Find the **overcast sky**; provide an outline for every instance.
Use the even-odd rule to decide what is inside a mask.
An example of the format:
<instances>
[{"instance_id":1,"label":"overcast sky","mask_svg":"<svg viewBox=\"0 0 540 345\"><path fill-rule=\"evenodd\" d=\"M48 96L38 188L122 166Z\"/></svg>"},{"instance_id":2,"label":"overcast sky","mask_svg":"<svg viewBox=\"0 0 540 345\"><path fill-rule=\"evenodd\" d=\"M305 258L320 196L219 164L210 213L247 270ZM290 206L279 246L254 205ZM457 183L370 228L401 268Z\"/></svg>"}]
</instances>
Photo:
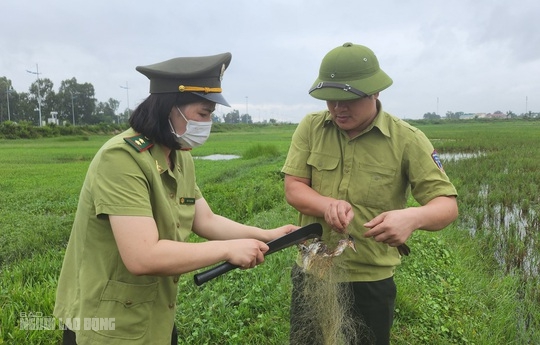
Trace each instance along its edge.
<instances>
[{"instance_id":1,"label":"overcast sky","mask_svg":"<svg viewBox=\"0 0 540 345\"><path fill-rule=\"evenodd\" d=\"M148 96L148 79L135 70L136 66L150 64L181 56L197 56L231 52L233 57L222 83L224 97L242 114L248 112L255 121L273 118L279 121L297 122L308 112L323 109L326 104L309 96L308 90L317 76L321 60L328 51L347 42L366 45L375 52L383 70L393 78L394 84L379 95L385 110L401 118L422 118L426 112L435 112L444 116L447 111L472 113L540 111L540 0L455 0L451 1L423 0L366 1L358 0L208 0L193 1L173 0L87 0L3 0L0 4L0 75L9 78L18 92L27 92L36 75L26 72L39 70L40 77L51 79L57 92L61 81L75 77L78 83L93 83L98 101L106 102L110 97L120 101L120 109L133 108ZM217 114L227 114L232 108L218 107Z\"/></svg>"}]
</instances>

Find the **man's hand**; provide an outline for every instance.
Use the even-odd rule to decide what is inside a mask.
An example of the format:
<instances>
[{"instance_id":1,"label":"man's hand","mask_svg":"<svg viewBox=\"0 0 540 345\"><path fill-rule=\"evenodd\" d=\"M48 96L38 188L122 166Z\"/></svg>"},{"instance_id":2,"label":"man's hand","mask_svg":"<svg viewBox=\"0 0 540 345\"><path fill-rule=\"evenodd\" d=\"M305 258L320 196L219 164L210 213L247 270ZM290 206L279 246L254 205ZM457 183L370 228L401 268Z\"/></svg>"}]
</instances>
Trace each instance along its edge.
<instances>
[{"instance_id":1,"label":"man's hand","mask_svg":"<svg viewBox=\"0 0 540 345\"><path fill-rule=\"evenodd\" d=\"M413 207L413 209L395 210L382 213L363 225L369 229L364 235L366 237L372 237L375 241L385 243L393 247L396 247L405 243L415 229L417 223Z\"/></svg>"},{"instance_id":2,"label":"man's hand","mask_svg":"<svg viewBox=\"0 0 540 345\"><path fill-rule=\"evenodd\" d=\"M335 199L329 203L327 208L325 209L324 216L325 220L331 227L334 231L341 233L345 233L348 225L354 216L354 212L352 210L352 206L347 202L343 200L339 200Z\"/></svg>"},{"instance_id":3,"label":"man's hand","mask_svg":"<svg viewBox=\"0 0 540 345\"><path fill-rule=\"evenodd\" d=\"M458 214L458 208L455 196L441 196L433 199L426 204L422 206L390 211L382 213L363 225L370 230L363 235L366 237L371 237L378 242L386 243L391 246L396 247L404 243L411 236L412 232L418 229L433 231L441 230L457 218Z\"/></svg>"}]
</instances>

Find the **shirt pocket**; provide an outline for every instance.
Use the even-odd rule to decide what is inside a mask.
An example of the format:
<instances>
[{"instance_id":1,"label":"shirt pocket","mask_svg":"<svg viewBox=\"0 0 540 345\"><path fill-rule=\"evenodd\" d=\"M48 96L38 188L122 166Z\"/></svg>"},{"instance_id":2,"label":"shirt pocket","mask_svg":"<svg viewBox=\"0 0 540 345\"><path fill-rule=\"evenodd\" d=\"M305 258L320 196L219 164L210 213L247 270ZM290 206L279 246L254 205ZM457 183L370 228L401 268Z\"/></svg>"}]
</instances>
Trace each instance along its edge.
<instances>
[{"instance_id":1,"label":"shirt pocket","mask_svg":"<svg viewBox=\"0 0 540 345\"><path fill-rule=\"evenodd\" d=\"M337 193L337 187L341 179L338 168L340 160L340 157L330 155L316 152L312 152L308 158L307 163L311 168L311 187L322 195L327 196L334 196L334 193Z\"/></svg>"},{"instance_id":2,"label":"shirt pocket","mask_svg":"<svg viewBox=\"0 0 540 345\"><path fill-rule=\"evenodd\" d=\"M396 196L396 188L398 188L396 178L396 169L387 167L363 164L358 164L354 180L356 181L351 184L349 197L353 203L384 210L389 210L395 208L396 203L400 197Z\"/></svg>"},{"instance_id":3,"label":"shirt pocket","mask_svg":"<svg viewBox=\"0 0 540 345\"><path fill-rule=\"evenodd\" d=\"M155 302L157 294L158 282L144 285L124 283L119 281L109 280L102 293L100 299L96 314L96 318L114 318L114 329L104 330L98 329L94 331L100 334L112 338L132 339L142 338L148 329L152 313L152 308Z\"/></svg>"}]
</instances>

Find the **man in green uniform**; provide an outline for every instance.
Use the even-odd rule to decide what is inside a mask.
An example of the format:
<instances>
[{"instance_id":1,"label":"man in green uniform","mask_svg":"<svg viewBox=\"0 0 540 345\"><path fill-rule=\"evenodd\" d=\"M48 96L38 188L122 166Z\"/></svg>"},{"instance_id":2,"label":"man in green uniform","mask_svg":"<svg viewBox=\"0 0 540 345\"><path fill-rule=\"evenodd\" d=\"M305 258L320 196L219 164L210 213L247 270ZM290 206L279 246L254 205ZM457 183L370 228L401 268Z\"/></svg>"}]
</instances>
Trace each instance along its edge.
<instances>
[{"instance_id":1,"label":"man in green uniform","mask_svg":"<svg viewBox=\"0 0 540 345\"><path fill-rule=\"evenodd\" d=\"M282 170L285 174L285 189L287 201L299 211L301 224L321 222L324 228L323 241L329 244L335 243L347 233L355 239L357 252L346 250L333 263L345 273L340 278L354 293L353 315L367 325L371 336L362 343L389 344L396 290L393 278L394 270L400 263L400 255L396 247L403 245L415 230L441 230L457 218L456 190L449 180L431 143L422 132L384 111L378 93L393 84L391 78L381 69L374 53L367 47L349 43L329 51L322 61L318 77L309 92L311 96L326 101L328 110L309 114L300 122L294 134L287 158ZM293 336L303 321L298 319L298 309L316 301L300 301L299 292L306 274L297 267L293 271L293 291L291 311L291 344L302 343ZM421 206L406 208L409 191ZM306 343L313 344L313 339L305 339Z\"/></svg>"},{"instance_id":2,"label":"man in green uniform","mask_svg":"<svg viewBox=\"0 0 540 345\"><path fill-rule=\"evenodd\" d=\"M216 103L229 106L221 94L221 78L231 59L230 52L213 56L176 58L149 66L140 66L136 69L150 78L150 95L134 111L130 119L131 128L106 142L91 162L80 196L78 207L59 280L54 314L65 327L64 344L158 344L177 344L174 323L178 281L181 274L224 261L245 268L251 268L261 263L268 248L267 242L299 228L290 224L270 230L243 225L213 213L196 184L194 164L189 150L203 143L210 133L211 119ZM184 243L191 231L211 241L201 243Z\"/></svg>"}]
</instances>

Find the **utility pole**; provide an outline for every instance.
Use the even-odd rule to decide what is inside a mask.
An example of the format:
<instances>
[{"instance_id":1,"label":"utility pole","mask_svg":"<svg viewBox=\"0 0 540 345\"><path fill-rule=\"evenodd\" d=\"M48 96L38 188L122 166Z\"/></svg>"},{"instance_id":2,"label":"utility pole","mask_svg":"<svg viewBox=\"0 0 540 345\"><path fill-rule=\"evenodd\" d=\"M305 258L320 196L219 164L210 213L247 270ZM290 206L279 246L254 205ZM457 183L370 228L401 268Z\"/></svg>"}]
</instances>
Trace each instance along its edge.
<instances>
[{"instance_id":1,"label":"utility pole","mask_svg":"<svg viewBox=\"0 0 540 345\"><path fill-rule=\"evenodd\" d=\"M75 94L70 90L69 91L71 95L72 114L72 121L74 126L75 126L75 122L74 109L74 98L78 97L73 95Z\"/></svg>"},{"instance_id":2,"label":"utility pole","mask_svg":"<svg viewBox=\"0 0 540 345\"><path fill-rule=\"evenodd\" d=\"M124 87L125 86L120 86L121 88L126 89L127 97L127 105L128 117L130 116L129 99L129 90L128 83L126 80L126 86ZM119 122L119 117L118 119L118 124Z\"/></svg>"},{"instance_id":3,"label":"utility pole","mask_svg":"<svg viewBox=\"0 0 540 345\"><path fill-rule=\"evenodd\" d=\"M34 72L35 71L25 70L29 73L34 74L37 76L37 82L38 92L37 99L38 103L39 121L39 127L43 126L42 125L42 117L41 104L40 85L39 73L38 64L36 64L36 71Z\"/></svg>"},{"instance_id":4,"label":"utility pole","mask_svg":"<svg viewBox=\"0 0 540 345\"><path fill-rule=\"evenodd\" d=\"M247 124L248 117L248 113L249 115L248 110L248 96L246 96L246 114L245 119Z\"/></svg>"},{"instance_id":5,"label":"utility pole","mask_svg":"<svg viewBox=\"0 0 540 345\"><path fill-rule=\"evenodd\" d=\"M9 95L13 90L12 91L12 87L9 86L9 83L6 83L6 97L7 103L8 117L8 121L10 121L10 110Z\"/></svg>"}]
</instances>

